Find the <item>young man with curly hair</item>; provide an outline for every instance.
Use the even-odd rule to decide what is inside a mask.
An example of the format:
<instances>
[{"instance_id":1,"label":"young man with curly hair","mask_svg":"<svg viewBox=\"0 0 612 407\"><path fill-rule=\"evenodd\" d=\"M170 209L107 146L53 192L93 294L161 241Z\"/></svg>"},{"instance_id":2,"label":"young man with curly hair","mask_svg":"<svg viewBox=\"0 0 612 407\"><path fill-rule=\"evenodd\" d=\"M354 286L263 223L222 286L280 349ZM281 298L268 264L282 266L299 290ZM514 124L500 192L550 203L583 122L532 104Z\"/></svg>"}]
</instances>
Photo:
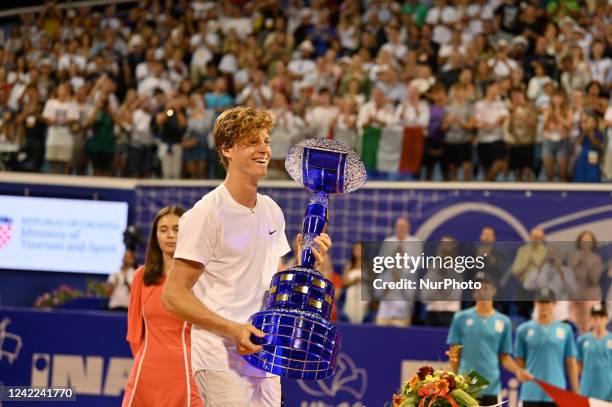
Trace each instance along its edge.
<instances>
[{"instance_id":1,"label":"young man with curly hair","mask_svg":"<svg viewBox=\"0 0 612 407\"><path fill-rule=\"evenodd\" d=\"M278 270L281 257L291 250L285 234L285 221L281 209L270 197L256 193L258 181L267 174L267 167L271 157L270 132L274 126L274 118L270 113L243 107L237 107L225 111L218 117L213 132L217 151L227 172L226 180L198 202L181 218L174 263L163 296L166 309L193 324L192 339L193 370L206 407L280 406L281 402L280 378L257 369L247 363L241 356L259 351L262 347L251 342L250 335L263 337L264 333L247 323L249 317L261 309L272 277ZM322 262L331 244L329 236L323 234L315 239L321 250L313 250L318 263Z\"/></svg>"}]
</instances>

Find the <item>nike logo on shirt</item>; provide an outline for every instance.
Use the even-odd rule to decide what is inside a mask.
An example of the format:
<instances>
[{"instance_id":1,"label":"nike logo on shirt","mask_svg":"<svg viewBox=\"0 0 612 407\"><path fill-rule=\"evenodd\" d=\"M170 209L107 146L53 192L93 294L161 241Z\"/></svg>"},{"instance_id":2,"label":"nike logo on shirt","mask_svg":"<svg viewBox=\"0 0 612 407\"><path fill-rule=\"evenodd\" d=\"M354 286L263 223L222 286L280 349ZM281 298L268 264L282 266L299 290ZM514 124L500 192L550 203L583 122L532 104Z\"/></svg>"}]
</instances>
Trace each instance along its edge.
<instances>
[{"instance_id":1,"label":"nike logo on shirt","mask_svg":"<svg viewBox=\"0 0 612 407\"><path fill-rule=\"evenodd\" d=\"M272 235L277 231L275 230L271 231L269 231L269 235L271 236Z\"/></svg>"}]
</instances>

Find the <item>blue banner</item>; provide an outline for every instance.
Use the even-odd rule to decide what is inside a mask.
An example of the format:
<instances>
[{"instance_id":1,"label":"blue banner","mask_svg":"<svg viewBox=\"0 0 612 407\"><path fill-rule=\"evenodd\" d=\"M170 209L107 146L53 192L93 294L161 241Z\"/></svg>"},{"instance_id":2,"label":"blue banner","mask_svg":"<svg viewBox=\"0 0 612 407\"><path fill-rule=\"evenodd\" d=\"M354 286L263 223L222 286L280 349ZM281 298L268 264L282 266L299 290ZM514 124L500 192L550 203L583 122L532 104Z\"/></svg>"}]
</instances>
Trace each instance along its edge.
<instances>
[{"instance_id":1,"label":"blue banner","mask_svg":"<svg viewBox=\"0 0 612 407\"><path fill-rule=\"evenodd\" d=\"M418 183L369 183L363 188L345 196L330 196L329 229L333 244L330 254L337 271L341 271L349 256L352 245L358 241L380 241L392 234L395 220L400 216L407 216L412 224L411 233L424 240L439 240L444 235L451 235L461 241L477 241L484 226L494 226L498 241L522 241L528 239L529 230L537 225L543 228L549 241L573 241L582 230L592 230L599 241L612 241L612 195L610 186L524 184L529 190L516 190L516 184L496 184L494 188L483 188L484 184L457 183L453 184L437 184L436 188ZM163 206L177 204L189 208L214 187L212 182L203 182L203 186L174 186L150 185L148 181L146 185L135 184L129 189L120 189L19 184L5 183L0 186L0 193L10 195L23 195L27 189L30 195L80 198L93 197L103 200L122 200L130 203L130 223L134 222L146 237L154 216ZM0 305L32 306L36 296L56 288L59 281L80 287L85 285L86 276L64 275L57 279L45 277L44 272L0 271ZM311 196L309 192L290 183L263 182L259 192L270 196L279 204L285 216L287 236L291 241L300 230L305 209ZM139 250L139 260L144 260L145 244ZM20 281L37 278L20 285Z\"/></svg>"},{"instance_id":2,"label":"blue banner","mask_svg":"<svg viewBox=\"0 0 612 407\"><path fill-rule=\"evenodd\" d=\"M529 239L529 230L537 226L544 228L547 241L574 241L582 230L591 230L600 241L612 241L612 195L610 191L566 190L559 183L559 189L533 190L515 190L481 189L465 186L455 189L416 189L418 184L382 184L371 185L344 196L331 196L329 204L329 233L334 241L330 255L338 272L349 258L352 244L359 241L381 241L394 233L394 222L400 216L407 216L412 224L411 233L422 240L439 240L445 235L450 235L461 241L478 241L483 227L493 226L498 241L524 241ZM177 204L189 209L212 187L137 187L136 196L135 220L141 230L148 230L157 211L166 205ZM260 188L260 193L271 196L281 207L285 216L288 240L293 239L301 229L305 209L309 203L310 192L299 188L276 188L267 186Z\"/></svg>"},{"instance_id":3,"label":"blue banner","mask_svg":"<svg viewBox=\"0 0 612 407\"><path fill-rule=\"evenodd\" d=\"M0 308L0 381L5 385L74 387L78 400L70 406L96 407L120 406L123 393L133 362L125 337L126 315L105 312L73 311L42 311L12 308ZM337 374L326 381L307 381L283 380L283 389L287 407L340 407L383 406L402 382L424 364L440 367L446 366L445 345L447 330L439 328L399 328L338 324L343 339ZM67 405L63 403L46 402L44 406ZM22 404L6 402L5 406Z\"/></svg>"},{"instance_id":4,"label":"blue banner","mask_svg":"<svg viewBox=\"0 0 612 407\"><path fill-rule=\"evenodd\" d=\"M133 362L128 344L124 339L127 325L125 315L107 312L85 311L44 311L21 309L0 308L0 383L4 385L25 386L41 386L74 387L78 399L68 405L93 407L120 406L123 393ZM67 406L66 402L44 402L43 406ZM0 405L9 405L23 406L23 403L11 402L0 403Z\"/></svg>"}]
</instances>

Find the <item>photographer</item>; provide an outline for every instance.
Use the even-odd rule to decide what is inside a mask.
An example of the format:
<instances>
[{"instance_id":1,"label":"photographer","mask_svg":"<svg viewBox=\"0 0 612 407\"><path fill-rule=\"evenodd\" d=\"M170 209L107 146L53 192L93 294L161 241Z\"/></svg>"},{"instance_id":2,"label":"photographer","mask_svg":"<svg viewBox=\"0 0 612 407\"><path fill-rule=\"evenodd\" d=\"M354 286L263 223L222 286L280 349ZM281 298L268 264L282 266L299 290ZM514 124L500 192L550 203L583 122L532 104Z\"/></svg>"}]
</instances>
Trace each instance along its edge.
<instances>
[{"instance_id":1,"label":"photographer","mask_svg":"<svg viewBox=\"0 0 612 407\"><path fill-rule=\"evenodd\" d=\"M186 128L187 120L181 103L176 99L169 99L165 105L163 111L159 112L155 115L155 124L157 128L157 134L160 140L158 155L161 161L162 175L163 179L177 179L181 177L182 161L182 151L181 142Z\"/></svg>"},{"instance_id":2,"label":"photographer","mask_svg":"<svg viewBox=\"0 0 612 407\"><path fill-rule=\"evenodd\" d=\"M107 282L111 289L111 295L109 300L108 309L115 311L127 311L129 305L130 299L131 288L135 271L135 267L136 263L134 250L128 247L127 247L124 254L120 270L108 276Z\"/></svg>"}]
</instances>

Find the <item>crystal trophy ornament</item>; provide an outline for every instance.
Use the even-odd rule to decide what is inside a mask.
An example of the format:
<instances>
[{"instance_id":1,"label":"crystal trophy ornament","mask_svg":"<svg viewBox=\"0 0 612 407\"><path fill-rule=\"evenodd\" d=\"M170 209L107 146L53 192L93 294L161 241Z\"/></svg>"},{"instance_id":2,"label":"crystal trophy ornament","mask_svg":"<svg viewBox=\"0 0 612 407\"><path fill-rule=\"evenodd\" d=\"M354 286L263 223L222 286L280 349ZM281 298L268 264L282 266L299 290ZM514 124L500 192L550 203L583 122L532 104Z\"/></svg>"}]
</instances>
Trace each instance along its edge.
<instances>
[{"instance_id":1,"label":"crystal trophy ornament","mask_svg":"<svg viewBox=\"0 0 612 407\"><path fill-rule=\"evenodd\" d=\"M356 190L366 182L366 173L364 165L358 155L345 144L326 139L309 139L296 144L289 152L285 165L290 176L302 186L313 192L304 217L302 228L303 239L299 265L274 274L266 300L265 309L251 316L250 322L267 335L263 338L252 336L253 342L263 345L261 351L243 357L252 365L269 373L296 379L315 380L324 379L334 374L341 341L341 336L336 327L329 321L334 299L335 288L331 282L315 269L315 258L311 249L317 246L313 239L322 232L327 221L328 195L333 194L344 194Z\"/></svg>"}]
</instances>

